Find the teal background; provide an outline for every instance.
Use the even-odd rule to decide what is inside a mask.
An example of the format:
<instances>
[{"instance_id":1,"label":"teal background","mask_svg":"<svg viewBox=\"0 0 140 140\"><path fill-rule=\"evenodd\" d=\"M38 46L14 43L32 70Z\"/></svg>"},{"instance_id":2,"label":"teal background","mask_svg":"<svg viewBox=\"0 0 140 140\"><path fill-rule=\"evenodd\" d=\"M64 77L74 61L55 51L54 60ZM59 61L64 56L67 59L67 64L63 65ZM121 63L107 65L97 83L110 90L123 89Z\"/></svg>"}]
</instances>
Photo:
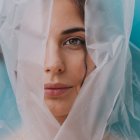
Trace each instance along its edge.
<instances>
[{"instance_id":1,"label":"teal background","mask_svg":"<svg viewBox=\"0 0 140 140\"><path fill-rule=\"evenodd\" d=\"M4 60L2 55L0 53L0 138L1 138L9 133L13 133L13 132L16 128L20 126L21 119L18 111L15 97L9 80L8 75L5 64L4 65Z\"/></svg>"},{"instance_id":2,"label":"teal background","mask_svg":"<svg viewBox=\"0 0 140 140\"><path fill-rule=\"evenodd\" d=\"M140 48L140 0L135 0L135 12L133 24L131 36L130 41L134 44L139 48Z\"/></svg>"}]
</instances>

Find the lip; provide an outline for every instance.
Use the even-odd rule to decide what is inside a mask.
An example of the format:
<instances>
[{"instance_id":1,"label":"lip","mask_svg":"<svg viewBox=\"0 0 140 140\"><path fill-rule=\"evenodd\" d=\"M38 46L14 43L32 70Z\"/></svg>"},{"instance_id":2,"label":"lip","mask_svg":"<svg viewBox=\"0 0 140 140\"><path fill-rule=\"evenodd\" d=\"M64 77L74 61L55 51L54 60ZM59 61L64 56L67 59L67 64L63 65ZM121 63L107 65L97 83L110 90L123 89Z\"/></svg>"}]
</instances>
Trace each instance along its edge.
<instances>
[{"instance_id":1,"label":"lip","mask_svg":"<svg viewBox=\"0 0 140 140\"><path fill-rule=\"evenodd\" d=\"M72 86L60 83L47 83L49 84L44 84L44 92L45 96L52 97L56 97L61 96L67 93L68 90L72 88Z\"/></svg>"}]
</instances>

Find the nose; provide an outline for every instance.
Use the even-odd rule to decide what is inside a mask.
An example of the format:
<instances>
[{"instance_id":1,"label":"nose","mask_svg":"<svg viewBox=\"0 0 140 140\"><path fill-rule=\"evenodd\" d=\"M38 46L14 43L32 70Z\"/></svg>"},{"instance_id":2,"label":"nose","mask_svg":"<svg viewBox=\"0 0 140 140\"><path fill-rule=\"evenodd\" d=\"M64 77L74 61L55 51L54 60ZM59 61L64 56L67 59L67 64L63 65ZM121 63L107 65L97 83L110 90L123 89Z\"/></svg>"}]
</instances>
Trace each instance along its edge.
<instances>
[{"instance_id":1,"label":"nose","mask_svg":"<svg viewBox=\"0 0 140 140\"><path fill-rule=\"evenodd\" d=\"M64 61L61 53L61 49L60 51L59 48L55 48L55 46L53 49L53 45L51 48L47 48L46 51L45 67L45 72L48 73L56 74L63 73L65 69Z\"/></svg>"}]
</instances>

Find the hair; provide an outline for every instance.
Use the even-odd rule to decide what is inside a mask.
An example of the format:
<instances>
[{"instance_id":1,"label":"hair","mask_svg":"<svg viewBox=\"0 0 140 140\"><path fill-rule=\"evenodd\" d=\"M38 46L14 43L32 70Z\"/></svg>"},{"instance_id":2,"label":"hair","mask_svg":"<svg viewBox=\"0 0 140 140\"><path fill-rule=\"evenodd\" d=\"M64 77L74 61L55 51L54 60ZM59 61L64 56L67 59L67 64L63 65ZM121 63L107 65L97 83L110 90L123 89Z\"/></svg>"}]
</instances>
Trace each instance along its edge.
<instances>
[{"instance_id":1,"label":"hair","mask_svg":"<svg viewBox=\"0 0 140 140\"><path fill-rule=\"evenodd\" d=\"M84 6L85 8L85 0L73 0L75 4L78 8L80 13L81 18L84 20L85 10Z\"/></svg>"}]
</instances>

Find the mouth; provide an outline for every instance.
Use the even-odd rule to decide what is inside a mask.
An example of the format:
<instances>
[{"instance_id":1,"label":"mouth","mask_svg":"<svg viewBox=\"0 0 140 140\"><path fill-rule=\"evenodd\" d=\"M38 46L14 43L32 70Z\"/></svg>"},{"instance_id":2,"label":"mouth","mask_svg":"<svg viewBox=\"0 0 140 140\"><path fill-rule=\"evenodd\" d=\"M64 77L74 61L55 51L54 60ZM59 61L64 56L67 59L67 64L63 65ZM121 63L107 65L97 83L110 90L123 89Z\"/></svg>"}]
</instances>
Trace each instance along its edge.
<instances>
[{"instance_id":1,"label":"mouth","mask_svg":"<svg viewBox=\"0 0 140 140\"><path fill-rule=\"evenodd\" d=\"M72 86L60 83L54 83L56 84L50 83L46 84L44 86L44 95L47 97L58 97L63 95L67 93L72 87Z\"/></svg>"}]
</instances>

